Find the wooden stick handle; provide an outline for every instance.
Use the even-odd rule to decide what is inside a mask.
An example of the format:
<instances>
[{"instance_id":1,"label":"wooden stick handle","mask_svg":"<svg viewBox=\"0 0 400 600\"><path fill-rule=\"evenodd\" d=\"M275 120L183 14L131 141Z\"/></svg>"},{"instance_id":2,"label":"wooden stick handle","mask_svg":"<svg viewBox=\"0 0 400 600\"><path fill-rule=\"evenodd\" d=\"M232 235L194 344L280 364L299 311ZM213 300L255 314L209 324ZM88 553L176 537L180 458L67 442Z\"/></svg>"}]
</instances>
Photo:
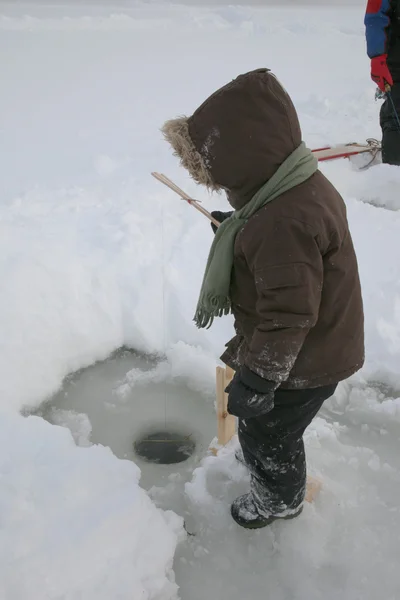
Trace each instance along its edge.
<instances>
[{"instance_id":1,"label":"wooden stick handle","mask_svg":"<svg viewBox=\"0 0 400 600\"><path fill-rule=\"evenodd\" d=\"M167 177L164 175L156 172L152 172L152 176L178 194L182 199L186 201L200 212L205 216L218 228L220 224L214 217L195 200L189 196L180 188Z\"/></svg>"}]
</instances>

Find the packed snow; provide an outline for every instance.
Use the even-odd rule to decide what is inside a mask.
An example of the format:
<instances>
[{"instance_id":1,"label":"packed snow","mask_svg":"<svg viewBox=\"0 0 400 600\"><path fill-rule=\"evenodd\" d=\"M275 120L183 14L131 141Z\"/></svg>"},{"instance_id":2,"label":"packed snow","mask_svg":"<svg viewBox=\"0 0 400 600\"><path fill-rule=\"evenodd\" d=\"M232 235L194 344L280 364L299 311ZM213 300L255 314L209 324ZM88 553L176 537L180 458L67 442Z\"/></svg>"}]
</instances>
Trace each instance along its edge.
<instances>
[{"instance_id":1,"label":"packed snow","mask_svg":"<svg viewBox=\"0 0 400 600\"><path fill-rule=\"evenodd\" d=\"M399 438L400 410L400 264L398 257L400 226L400 170L383 164L359 171L347 160L323 165L323 170L344 196L359 261L366 315L367 362L364 370L339 388L306 433L309 469L323 481L322 493L298 520L249 534L231 523L228 503L248 488L247 471L234 461L234 442L217 457L203 455L157 484L147 473L118 451L118 428L107 412L106 391L120 407L135 395L134 411L124 413L124 434L147 414L137 403L146 388L146 407L152 402L150 390L174 385L181 403L187 392L193 420L212 440L214 371L225 342L232 336L232 319L221 319L208 331L197 331L192 320L212 232L206 220L149 176L153 169L165 173L210 209L228 206L223 196L211 197L191 181L175 160L158 129L167 118L190 112L211 92L242 72L263 66L271 67L294 98L309 147L379 138L379 103L375 102L365 49L362 1L351 7L293 6L196 6L189 0L186 6L152 2L77 3L55 6L31 2L0 4L0 166L0 276L1 280L0 453L0 598L6 600L129 600L218 599L331 600L396 600L399 595L398 559L400 471ZM97 437L96 408L83 410L83 396L66 394L69 385L80 385L88 367L106 381L98 401L104 434ZM123 346L154 360L151 370L127 362L114 381L103 361ZM66 402L49 408L52 425L33 413L44 400L62 398ZM180 410L170 397L167 407L171 419Z\"/></svg>"}]
</instances>

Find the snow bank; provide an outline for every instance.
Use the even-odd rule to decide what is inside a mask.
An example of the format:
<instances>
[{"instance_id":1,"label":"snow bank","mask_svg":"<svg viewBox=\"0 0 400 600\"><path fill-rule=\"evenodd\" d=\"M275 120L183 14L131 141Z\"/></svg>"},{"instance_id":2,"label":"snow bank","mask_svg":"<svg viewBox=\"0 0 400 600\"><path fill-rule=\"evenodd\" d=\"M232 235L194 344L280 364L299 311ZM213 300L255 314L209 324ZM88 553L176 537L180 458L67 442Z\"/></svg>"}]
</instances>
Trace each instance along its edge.
<instances>
[{"instance_id":1,"label":"snow bank","mask_svg":"<svg viewBox=\"0 0 400 600\"><path fill-rule=\"evenodd\" d=\"M76 447L71 435L66 429L52 426L39 418L2 415L0 422L0 468L2 487L0 498L1 526L0 597L9 600L47 600L83 598L87 600L133 599L170 600L178 596L172 568L172 562L177 542L182 533L182 521L174 513L158 511L138 484L140 471L132 462L117 460L108 449L98 446L83 449Z\"/></svg>"},{"instance_id":2,"label":"snow bank","mask_svg":"<svg viewBox=\"0 0 400 600\"><path fill-rule=\"evenodd\" d=\"M170 346L167 351L164 360L158 362L153 369L144 371L138 368L134 368L127 372L123 382L116 388L115 393L119 396L123 396L128 393L135 387L139 385L145 385L163 382L172 383L181 380L190 388L195 391L201 393L205 396L210 396L215 394L215 356L206 353L202 348L188 345L182 342L179 342Z\"/></svg>"},{"instance_id":3,"label":"snow bank","mask_svg":"<svg viewBox=\"0 0 400 600\"><path fill-rule=\"evenodd\" d=\"M363 192L359 194L357 199L346 194L349 219L359 262L366 321L366 366L364 371L365 377L377 377L382 380L398 372L400 345L400 263L395 259L400 221L400 213L379 208L360 202L373 191L373 186L367 187L371 178L366 177L365 187L358 182L359 190L362 186ZM385 174L385 164L372 168L378 181ZM348 174L342 170L342 178L337 182L341 187ZM383 189L388 188L389 182Z\"/></svg>"},{"instance_id":4,"label":"snow bank","mask_svg":"<svg viewBox=\"0 0 400 600\"><path fill-rule=\"evenodd\" d=\"M382 208L395 212L400 210L400 197L398 192L400 184L400 175L399 170L395 166L384 164L380 164L361 172L355 168L353 169L339 161L335 161L331 163L326 163L323 167L324 172L330 179L334 180L337 187L342 195L347 198L353 198L376 207ZM393 218L397 224L397 215L384 215L378 216L380 211L370 211L369 214L375 214L385 228Z\"/></svg>"},{"instance_id":5,"label":"snow bank","mask_svg":"<svg viewBox=\"0 0 400 600\"><path fill-rule=\"evenodd\" d=\"M144 352L169 353L176 374L186 374L199 361L207 361L195 349L179 351L176 346L183 338L187 344L203 343L203 350L210 352L210 342L204 334L196 331L192 324L193 311L209 241L213 233L202 223L194 223L187 233L184 226L192 216L175 198L167 197L158 189L140 192L132 180L125 180L122 184L115 181L83 190L30 192L9 203L0 205L0 273L5 284L0 299L3 340L3 351L0 372L0 387L4 409L14 410L37 404L56 390L67 374L104 358L123 343ZM165 211L167 202L178 211ZM197 243L197 256L193 257L192 248ZM182 373L182 363L187 363L186 373ZM197 378L203 379L200 370Z\"/></svg>"}]
</instances>

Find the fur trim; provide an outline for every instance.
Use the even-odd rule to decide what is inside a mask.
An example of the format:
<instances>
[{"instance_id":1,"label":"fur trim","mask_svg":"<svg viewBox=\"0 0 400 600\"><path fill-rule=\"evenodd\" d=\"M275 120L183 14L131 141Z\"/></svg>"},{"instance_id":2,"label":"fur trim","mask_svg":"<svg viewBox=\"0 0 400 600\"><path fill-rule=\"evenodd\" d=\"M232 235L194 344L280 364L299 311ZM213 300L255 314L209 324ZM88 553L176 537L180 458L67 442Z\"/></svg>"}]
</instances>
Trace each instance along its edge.
<instances>
[{"instance_id":1,"label":"fur trim","mask_svg":"<svg viewBox=\"0 0 400 600\"><path fill-rule=\"evenodd\" d=\"M167 121L164 125L161 130L166 140L172 147L174 151L174 155L179 158L182 166L188 171L190 175L197 183L205 186L212 191L218 191L220 188L213 180L210 172L203 157L197 150L190 136L189 129L188 118L184 116L179 118Z\"/></svg>"}]
</instances>

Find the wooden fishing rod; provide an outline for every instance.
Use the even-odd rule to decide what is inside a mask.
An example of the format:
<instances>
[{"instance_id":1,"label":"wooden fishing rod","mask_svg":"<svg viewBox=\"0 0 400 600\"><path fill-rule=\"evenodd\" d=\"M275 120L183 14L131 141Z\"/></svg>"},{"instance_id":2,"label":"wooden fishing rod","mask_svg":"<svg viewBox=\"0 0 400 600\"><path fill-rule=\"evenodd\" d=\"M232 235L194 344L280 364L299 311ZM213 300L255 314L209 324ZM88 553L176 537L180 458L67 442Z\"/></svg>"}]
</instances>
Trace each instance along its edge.
<instances>
[{"instance_id":1,"label":"wooden fishing rod","mask_svg":"<svg viewBox=\"0 0 400 600\"><path fill-rule=\"evenodd\" d=\"M180 196L184 200L209 219L216 227L220 227L220 223L212 216L210 212L203 208L198 201L195 200L188 195L180 188L167 177L165 175L155 172L151 172L152 176L172 190Z\"/></svg>"}]
</instances>

